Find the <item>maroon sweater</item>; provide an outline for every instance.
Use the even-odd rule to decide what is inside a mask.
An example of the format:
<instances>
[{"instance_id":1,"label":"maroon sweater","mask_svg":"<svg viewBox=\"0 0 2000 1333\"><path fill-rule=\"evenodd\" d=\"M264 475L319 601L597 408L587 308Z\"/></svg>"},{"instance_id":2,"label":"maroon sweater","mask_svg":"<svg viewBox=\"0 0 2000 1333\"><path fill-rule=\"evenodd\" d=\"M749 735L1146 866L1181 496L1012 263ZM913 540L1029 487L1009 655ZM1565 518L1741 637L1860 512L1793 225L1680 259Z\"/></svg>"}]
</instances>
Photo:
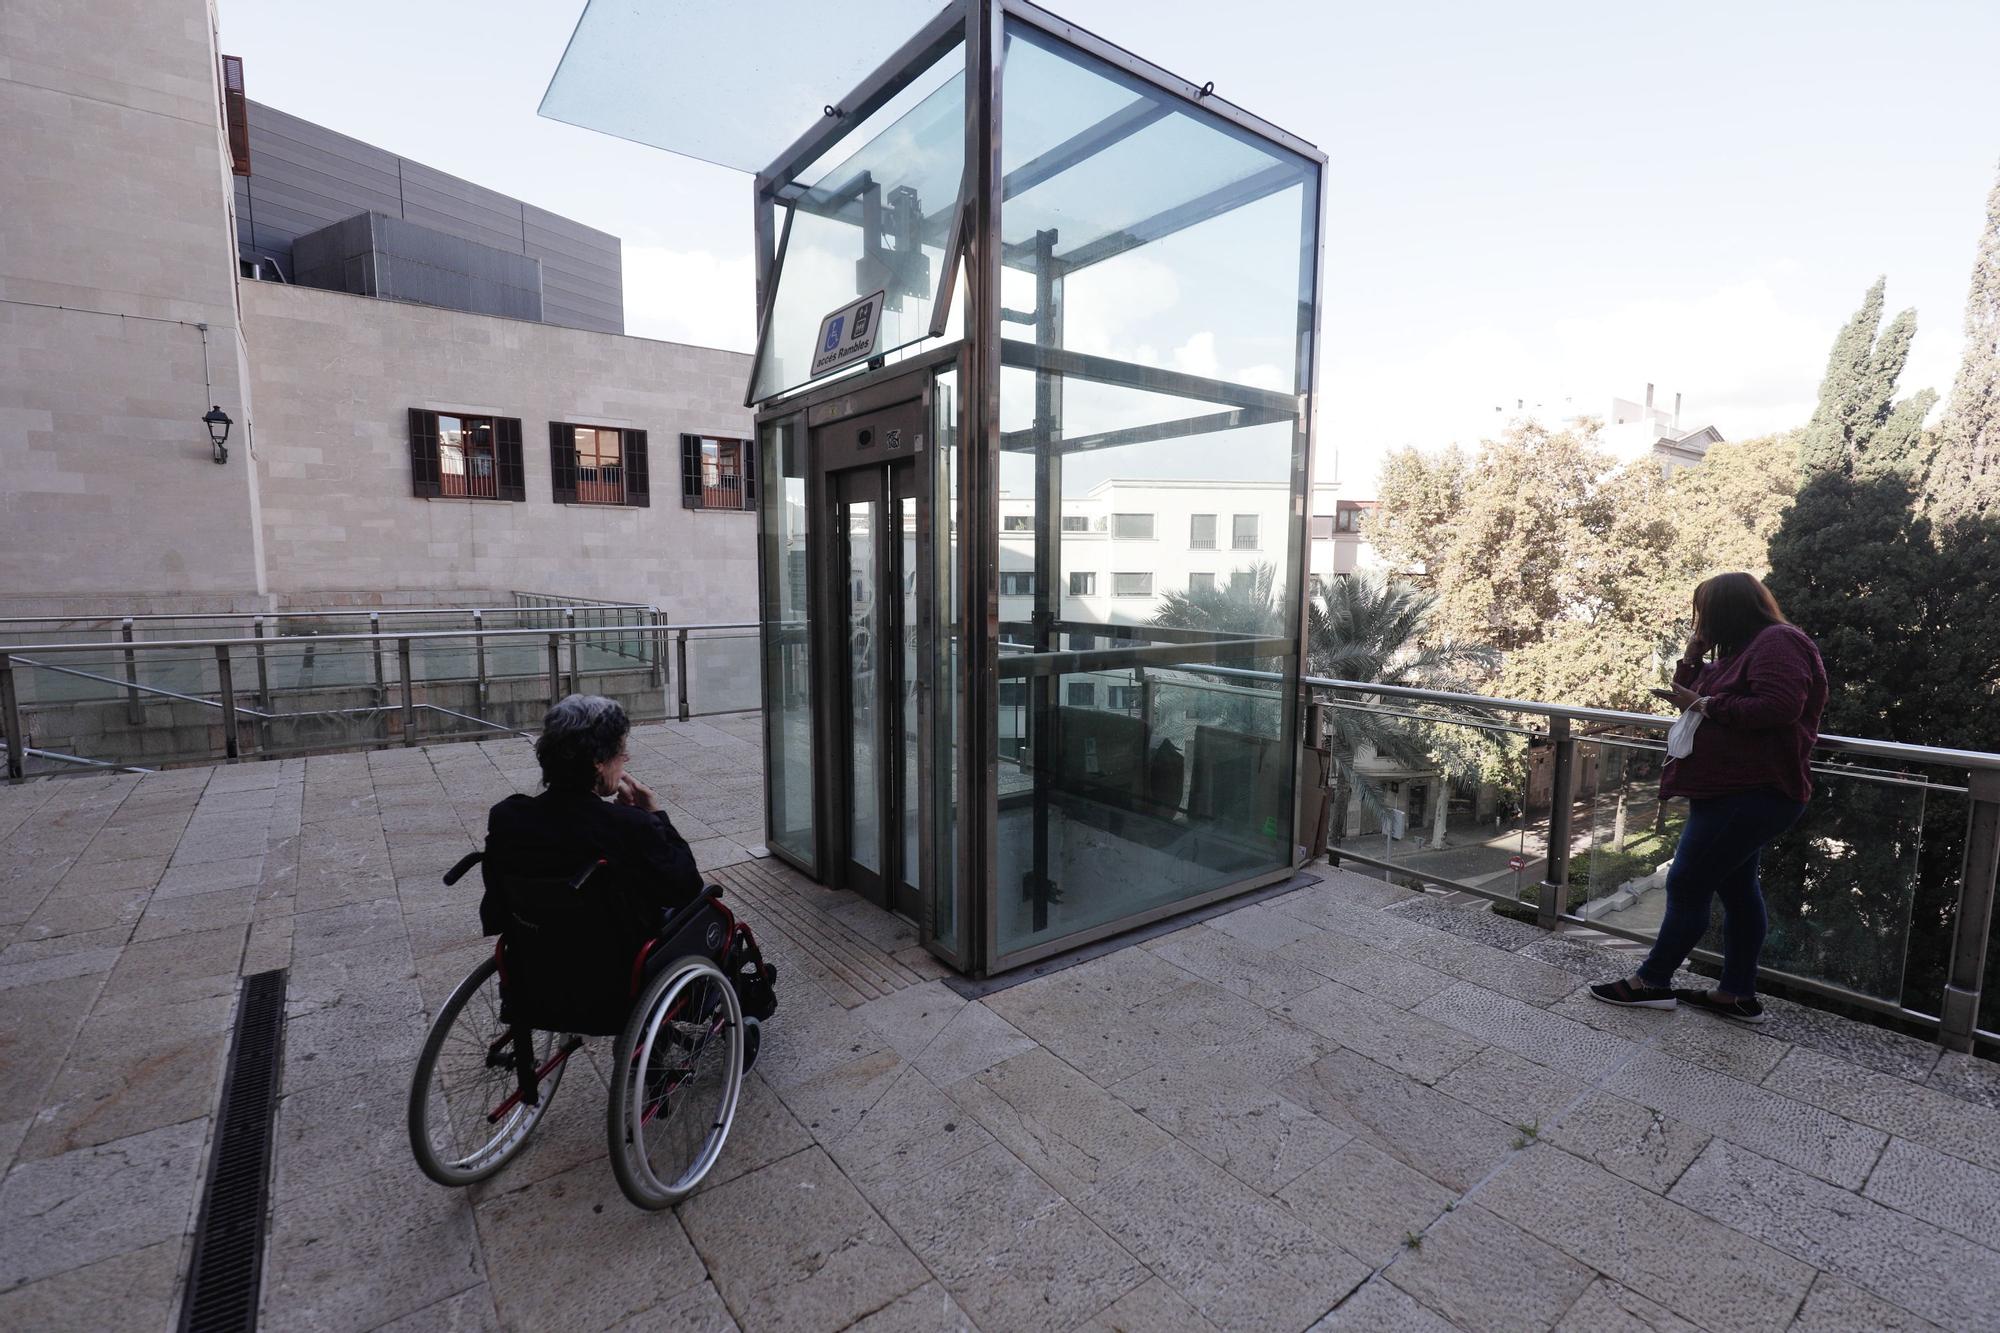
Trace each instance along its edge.
<instances>
[{"instance_id":1,"label":"maroon sweater","mask_svg":"<svg viewBox=\"0 0 2000 1333\"><path fill-rule=\"evenodd\" d=\"M1828 695L1827 677L1818 649L1809 636L1789 624L1766 627L1736 655L1710 663L1679 663L1674 681L1709 699L1689 757L1667 761L1662 780L1663 797L1705 798L1770 788L1804 804L1813 792L1809 762Z\"/></svg>"}]
</instances>

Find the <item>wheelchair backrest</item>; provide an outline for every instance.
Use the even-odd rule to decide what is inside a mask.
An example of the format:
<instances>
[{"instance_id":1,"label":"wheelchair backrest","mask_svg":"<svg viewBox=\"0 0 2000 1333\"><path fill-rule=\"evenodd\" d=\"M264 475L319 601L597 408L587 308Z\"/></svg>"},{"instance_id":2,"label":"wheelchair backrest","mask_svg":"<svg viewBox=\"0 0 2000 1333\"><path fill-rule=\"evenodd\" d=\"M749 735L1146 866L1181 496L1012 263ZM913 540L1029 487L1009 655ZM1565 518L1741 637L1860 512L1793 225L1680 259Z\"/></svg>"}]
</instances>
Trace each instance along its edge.
<instances>
[{"instance_id":1,"label":"wheelchair backrest","mask_svg":"<svg viewBox=\"0 0 2000 1333\"><path fill-rule=\"evenodd\" d=\"M503 999L510 1019L545 1029L593 1033L618 1031L627 1010L631 962L646 936L624 896L598 872L607 864L599 859L566 876L512 874L489 859L484 867L489 901L481 913L502 938Z\"/></svg>"}]
</instances>

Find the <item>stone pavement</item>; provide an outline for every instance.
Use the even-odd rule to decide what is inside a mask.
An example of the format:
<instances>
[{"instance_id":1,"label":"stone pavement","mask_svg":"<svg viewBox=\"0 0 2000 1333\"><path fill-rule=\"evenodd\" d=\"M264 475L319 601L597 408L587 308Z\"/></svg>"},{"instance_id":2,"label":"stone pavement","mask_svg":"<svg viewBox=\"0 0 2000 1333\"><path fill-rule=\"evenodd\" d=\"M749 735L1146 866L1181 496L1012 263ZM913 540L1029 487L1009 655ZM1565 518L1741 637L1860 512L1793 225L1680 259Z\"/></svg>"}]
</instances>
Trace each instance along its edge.
<instances>
[{"instance_id":1,"label":"stone pavement","mask_svg":"<svg viewBox=\"0 0 2000 1333\"><path fill-rule=\"evenodd\" d=\"M402 1125L407 1082L431 1009L480 954L471 881L447 891L438 874L473 844L492 800L533 783L532 754L519 740L0 788L0 1328L171 1327L240 975L291 969L262 1322L270 1329L1345 1329L2000 1329L2000 1069L1782 1002L1765 1029L1595 1005L1581 987L1627 962L1580 942L1344 873L968 1002L946 986L903 922L750 857L762 832L755 718L640 728L633 759L781 965L781 1006L722 1160L701 1192L673 1214L642 1214L623 1201L604 1159L602 1073L579 1063L525 1154L494 1180L460 1193L431 1186L411 1163Z\"/></svg>"}]
</instances>

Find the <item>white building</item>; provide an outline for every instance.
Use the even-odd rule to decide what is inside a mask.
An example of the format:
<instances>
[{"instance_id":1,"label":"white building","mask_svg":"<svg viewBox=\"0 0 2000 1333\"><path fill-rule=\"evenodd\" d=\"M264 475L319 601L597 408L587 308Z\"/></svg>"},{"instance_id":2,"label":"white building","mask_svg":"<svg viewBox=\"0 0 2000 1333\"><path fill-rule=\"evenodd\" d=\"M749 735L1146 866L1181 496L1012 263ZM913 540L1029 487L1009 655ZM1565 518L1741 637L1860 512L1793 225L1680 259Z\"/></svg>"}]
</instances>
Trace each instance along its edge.
<instances>
[{"instance_id":1,"label":"white building","mask_svg":"<svg viewBox=\"0 0 2000 1333\"><path fill-rule=\"evenodd\" d=\"M1671 411L1655 406L1655 385L1648 383L1642 403L1614 397L1599 437L1622 465L1650 456L1658 461L1665 476L1700 463L1710 446L1724 439L1712 424L1684 430L1681 421L1681 395L1676 393Z\"/></svg>"},{"instance_id":2,"label":"white building","mask_svg":"<svg viewBox=\"0 0 2000 1333\"><path fill-rule=\"evenodd\" d=\"M1151 621L1166 593L1224 587L1263 564L1280 564L1286 543L1287 489L1283 484L1214 480L1123 480L1113 478L1062 502L1060 562L1064 584L1060 620L1091 624L1141 624ZM1311 568L1314 579L1323 581L1380 566L1361 529L1375 502L1339 501L1335 483L1315 487ZM1027 622L1033 614L1034 497L1002 491L1000 498L1000 614L1003 622Z\"/></svg>"}]
</instances>

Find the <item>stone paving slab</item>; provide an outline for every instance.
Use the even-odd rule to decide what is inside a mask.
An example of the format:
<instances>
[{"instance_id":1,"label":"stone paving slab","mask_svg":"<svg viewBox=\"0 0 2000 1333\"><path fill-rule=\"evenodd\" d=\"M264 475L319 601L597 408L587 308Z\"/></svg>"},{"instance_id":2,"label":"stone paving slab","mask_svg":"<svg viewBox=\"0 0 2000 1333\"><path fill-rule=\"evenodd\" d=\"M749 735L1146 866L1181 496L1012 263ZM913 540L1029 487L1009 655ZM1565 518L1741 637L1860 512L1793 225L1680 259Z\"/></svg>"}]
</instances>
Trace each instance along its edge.
<instances>
[{"instance_id":1,"label":"stone paving slab","mask_svg":"<svg viewBox=\"0 0 2000 1333\"><path fill-rule=\"evenodd\" d=\"M410 1163L402 1119L407 1080L429 1014L489 946L476 933L477 885L444 889L437 876L480 837L489 803L536 781L521 740L0 786L0 1326L42 1329L172 1325L240 976L291 969L262 1322L275 1329L1147 1329L1975 1329L2000 1326L2000 1075L1993 1064L1780 1001L1756 1033L1698 1015L1625 1012L1589 1001L1584 984L1629 968L1630 956L1336 870L1314 884L969 1000L945 986L907 923L750 854L761 827L760 730L754 716L637 728L633 771L657 787L783 970L780 1007L721 1162L693 1199L665 1215L630 1209L603 1160L604 1042L585 1048L528 1149L495 1179L456 1194L430 1185Z\"/></svg>"}]
</instances>

